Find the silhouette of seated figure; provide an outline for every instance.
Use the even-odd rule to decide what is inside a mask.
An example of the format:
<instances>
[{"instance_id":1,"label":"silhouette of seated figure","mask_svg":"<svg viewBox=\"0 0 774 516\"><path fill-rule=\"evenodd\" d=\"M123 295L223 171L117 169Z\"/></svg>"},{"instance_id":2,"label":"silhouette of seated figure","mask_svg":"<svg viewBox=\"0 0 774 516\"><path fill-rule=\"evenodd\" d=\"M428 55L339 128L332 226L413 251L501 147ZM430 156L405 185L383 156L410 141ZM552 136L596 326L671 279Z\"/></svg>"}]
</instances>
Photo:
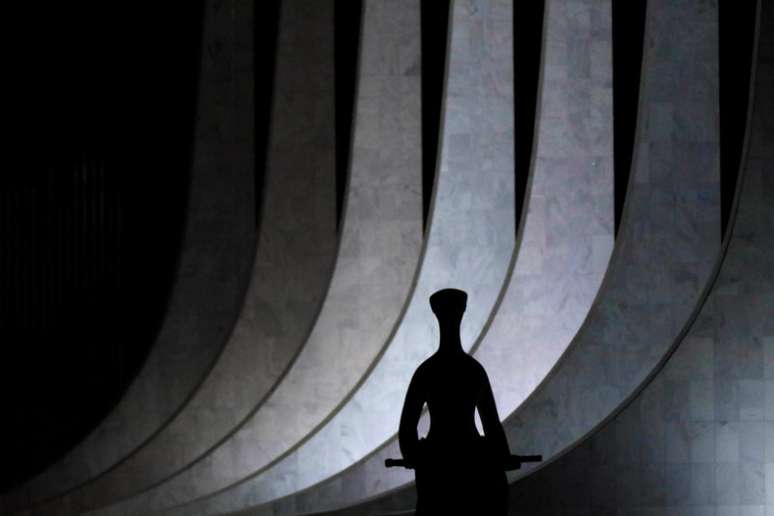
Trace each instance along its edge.
<instances>
[{"instance_id":1,"label":"silhouette of seated figure","mask_svg":"<svg viewBox=\"0 0 774 516\"><path fill-rule=\"evenodd\" d=\"M505 461L510 454L506 437L500 422L488 377L484 367L462 349L460 338L460 325L466 306L467 294L461 290L443 289L430 296L430 305L438 320L440 331L440 345L438 351L420 365L415 372L408 388L400 421L399 444L404 459L414 467L417 493L416 515L424 516L440 514L503 515L507 513L507 481L503 467ZM425 402L430 413L430 428L426 439L418 439L417 425ZM484 433L483 437L478 433L475 423L475 409L478 409Z\"/></svg>"}]
</instances>

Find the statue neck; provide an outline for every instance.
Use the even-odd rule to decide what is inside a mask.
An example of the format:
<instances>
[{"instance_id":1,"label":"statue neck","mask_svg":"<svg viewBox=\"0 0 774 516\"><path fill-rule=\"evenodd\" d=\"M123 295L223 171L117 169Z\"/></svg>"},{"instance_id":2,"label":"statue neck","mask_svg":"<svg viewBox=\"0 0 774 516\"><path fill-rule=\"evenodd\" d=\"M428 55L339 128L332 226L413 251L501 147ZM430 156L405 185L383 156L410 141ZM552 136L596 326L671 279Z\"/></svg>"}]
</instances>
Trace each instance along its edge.
<instances>
[{"instance_id":1,"label":"statue neck","mask_svg":"<svg viewBox=\"0 0 774 516\"><path fill-rule=\"evenodd\" d=\"M444 352L463 352L460 336L460 323L452 324L448 324L440 323L440 340L439 351Z\"/></svg>"}]
</instances>

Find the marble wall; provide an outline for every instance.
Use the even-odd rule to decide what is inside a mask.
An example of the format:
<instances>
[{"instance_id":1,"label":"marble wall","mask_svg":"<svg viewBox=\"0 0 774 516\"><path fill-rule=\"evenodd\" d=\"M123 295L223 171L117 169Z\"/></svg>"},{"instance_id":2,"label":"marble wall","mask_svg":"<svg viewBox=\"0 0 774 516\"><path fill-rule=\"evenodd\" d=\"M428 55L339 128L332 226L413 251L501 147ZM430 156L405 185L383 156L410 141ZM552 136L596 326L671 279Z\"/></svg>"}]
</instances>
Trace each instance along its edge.
<instances>
[{"instance_id":1,"label":"marble wall","mask_svg":"<svg viewBox=\"0 0 774 516\"><path fill-rule=\"evenodd\" d=\"M737 188L736 211L725 257L714 285L690 329L664 367L632 402L584 443L540 472L512 486L513 514L589 514L760 516L774 516L774 323L771 315L774 308L774 89L774 7L762 1L757 64L754 80L751 119L748 124L748 149Z\"/></svg>"},{"instance_id":2,"label":"marble wall","mask_svg":"<svg viewBox=\"0 0 774 516\"><path fill-rule=\"evenodd\" d=\"M702 0L649 0L647 13L640 102L632 170L621 225L610 267L597 301L568 351L544 383L504 423L513 453L540 453L547 461L579 441L631 395L663 358L683 330L706 287L720 252L717 18L716 5ZM529 466L512 478L530 473Z\"/></svg>"},{"instance_id":3,"label":"marble wall","mask_svg":"<svg viewBox=\"0 0 774 516\"><path fill-rule=\"evenodd\" d=\"M713 4L694 0L674 2L651 0L649 6L635 157L622 222L611 263L595 303L570 347L547 378L504 423L513 453L542 453L548 461L583 438L626 400L663 359L688 322L707 285L720 252L720 230L717 85L717 13ZM413 503L413 487L340 513L360 513L385 507L409 509ZM279 513L292 513L296 509L278 504L272 509ZM386 448L380 458L397 452ZM523 469L518 476L529 474L530 468ZM375 459L371 472L377 474Z\"/></svg>"},{"instance_id":4,"label":"marble wall","mask_svg":"<svg viewBox=\"0 0 774 516\"><path fill-rule=\"evenodd\" d=\"M463 347L469 350L482 331L504 287L515 242L515 209L513 143L513 82L512 11L507 3L485 0L453 2L441 151L440 170L437 174L429 228L416 287L384 354L356 391L325 426L273 466L233 488L192 504L185 505L163 514L215 514L266 501L299 490L344 469L394 434L405 390L416 366L437 348L437 326L427 300L437 289L453 286L469 292L468 308L461 328ZM402 10L394 0L374 0L365 2L363 38L375 37L374 15L393 17L411 10L415 12L418 44L419 1L404 0ZM379 49L365 43L362 59Z\"/></svg>"},{"instance_id":5,"label":"marble wall","mask_svg":"<svg viewBox=\"0 0 774 516\"><path fill-rule=\"evenodd\" d=\"M104 474L140 447L171 419L206 375L223 346L238 315L255 250L254 145L251 88L253 77L250 47L244 44L245 40L233 29L209 36L209 50L203 52L188 209L181 256L164 321L142 369L117 406L86 439L46 471L0 499L0 513L7 514L74 489ZM206 16L208 27L232 23L230 10L214 11L211 7Z\"/></svg>"},{"instance_id":6,"label":"marble wall","mask_svg":"<svg viewBox=\"0 0 774 516\"><path fill-rule=\"evenodd\" d=\"M364 14L365 29L361 52L351 168L335 269L323 305L291 366L248 418L230 435L202 459L173 478L147 492L93 514L143 514L214 493L267 466L321 424L355 386L381 352L410 292L422 245L421 182L419 4L411 0L367 3ZM225 378L241 370L263 381L272 375L261 362L242 355L234 355L216 382L234 387L223 393L223 401L236 406L254 406L253 394L239 392L246 388L244 379ZM333 14L333 2L308 3L300 0L284 2L283 13L288 21L303 15L308 10ZM287 239L299 245L309 236L307 228L285 225ZM307 37L310 45L332 38L331 30L295 33L294 38ZM312 193L301 188L278 195L279 200L308 202ZM271 366L271 360L287 352L288 344L275 340L263 362ZM275 292L296 284L302 290L309 280L297 271L295 277L276 284ZM296 149L295 159L315 167L310 148ZM289 306L277 312L291 326L298 317ZM299 85L308 71L296 59L284 62L297 68ZM257 313L255 323L264 321L269 314ZM190 439L191 429L180 438ZM288 135L288 141L295 141L295 135Z\"/></svg>"},{"instance_id":7,"label":"marble wall","mask_svg":"<svg viewBox=\"0 0 774 516\"><path fill-rule=\"evenodd\" d=\"M419 2L415 0L365 0L351 170L337 251L335 225L332 65L332 2L283 1L278 64L275 113L260 242L246 301L231 337L206 381L199 385L234 321L251 252L243 245L253 223L247 179L252 179L252 118L244 113L252 82L251 1L229 0L230 9L207 1L202 101L186 247L168 321L152 357L116 413L58 466L0 502L4 514L72 488L98 474L97 481L25 514L74 514L138 494L89 514L122 515L288 514L335 509L337 514L361 514L413 507L411 472L383 469L383 458L399 455L394 438L406 386L416 366L435 350L438 335L427 297L440 287L464 288L470 295L462 330L463 345L488 368L513 453L542 453L548 462L537 472L532 466L510 476L513 514L696 514L774 516L774 329L772 325L772 150L773 36L762 33L748 162L734 229L717 282L720 248L717 33L717 4L706 0L649 0L635 153L622 223L609 263L613 233L609 1L547 0L534 164L527 191L528 207L516 244L514 222L512 5L498 0L453 0L440 158L426 238L422 243L421 200ZM663 369L625 409L605 424L660 366L679 343ZM290 124L292 110L308 114L302 128ZM763 27L771 27L774 8L763 4ZM196 394L168 425L169 419L193 390ZM292 52L312 61L301 67ZM379 494L377 500L341 509Z\"/></svg>"},{"instance_id":8,"label":"marble wall","mask_svg":"<svg viewBox=\"0 0 774 516\"><path fill-rule=\"evenodd\" d=\"M577 332L598 292L613 246L612 97L612 62L610 2L550 0L546 3L545 42L541 88L539 92L534 165L530 175L526 201L527 211L522 223L518 245L514 248L507 287L490 323L471 351L487 370L500 414L506 415L513 411L548 373ZM401 455L394 439L388 445L342 473L310 489L275 504L276 513L302 512L342 507L390 490L413 480L413 472L399 469L384 470L384 459ZM398 429L396 416L392 430Z\"/></svg>"}]
</instances>

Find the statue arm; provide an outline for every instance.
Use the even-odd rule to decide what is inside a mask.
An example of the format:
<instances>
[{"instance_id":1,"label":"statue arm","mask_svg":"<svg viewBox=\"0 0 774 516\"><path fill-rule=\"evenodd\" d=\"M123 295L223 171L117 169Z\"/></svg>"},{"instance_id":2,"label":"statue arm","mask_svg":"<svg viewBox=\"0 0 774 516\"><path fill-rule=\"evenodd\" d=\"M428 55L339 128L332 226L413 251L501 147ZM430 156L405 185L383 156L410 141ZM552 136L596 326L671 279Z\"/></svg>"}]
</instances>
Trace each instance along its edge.
<instances>
[{"instance_id":1,"label":"statue arm","mask_svg":"<svg viewBox=\"0 0 774 516\"><path fill-rule=\"evenodd\" d=\"M403 457L410 462L415 462L417 453L418 443L418 437L417 426L425 400L420 385L417 372L415 373L409 385L401 414L399 430L399 445Z\"/></svg>"},{"instance_id":2,"label":"statue arm","mask_svg":"<svg viewBox=\"0 0 774 516\"><path fill-rule=\"evenodd\" d=\"M483 377L478 399L477 406L486 439L490 442L495 453L504 457L510 456L510 452L509 447L505 433L499 417L491 386L485 371L482 370Z\"/></svg>"}]
</instances>

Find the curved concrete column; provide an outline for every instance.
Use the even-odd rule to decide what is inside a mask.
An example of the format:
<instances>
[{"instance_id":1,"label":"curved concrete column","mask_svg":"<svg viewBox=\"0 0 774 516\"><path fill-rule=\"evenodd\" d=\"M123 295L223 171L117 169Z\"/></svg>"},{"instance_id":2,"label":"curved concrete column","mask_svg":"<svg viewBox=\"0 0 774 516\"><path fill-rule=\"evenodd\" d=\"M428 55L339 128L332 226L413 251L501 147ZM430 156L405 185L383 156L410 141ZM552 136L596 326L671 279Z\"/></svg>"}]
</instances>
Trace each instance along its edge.
<instances>
[{"instance_id":1,"label":"curved concrete column","mask_svg":"<svg viewBox=\"0 0 774 516\"><path fill-rule=\"evenodd\" d=\"M338 257L327 295L313 329L292 365L259 408L230 437L195 464L168 481L143 494L99 511L94 514L143 514L201 497L233 484L258 469L264 468L321 424L354 387L380 353L402 311L417 268L422 243L419 42L419 4L414 0L366 3L351 169ZM305 240L306 232L291 227L287 238ZM309 8L311 4L303 0L284 2L296 9ZM333 3L314 3L316 10L325 5L332 15ZM244 384L232 379L233 389L245 389ZM255 368L253 359L241 367ZM302 277L292 283L306 285ZM298 153L299 159L309 159L307 154ZM237 366L233 363L224 375ZM234 392L227 396L239 398Z\"/></svg>"},{"instance_id":2,"label":"curved concrete column","mask_svg":"<svg viewBox=\"0 0 774 516\"><path fill-rule=\"evenodd\" d=\"M707 514L774 515L774 323L771 315L774 304L774 124L774 5L765 1L759 3L760 19L757 70L754 74L752 107L747 134L748 150L741 171L737 195L737 215L732 215L726 253L713 286L690 329L668 361L631 403L583 443L545 468L511 486L512 498L526 514L539 505L541 514L592 514L637 513L687 514L696 506ZM561 504L547 503L546 486L564 494Z\"/></svg>"},{"instance_id":3,"label":"curved concrete column","mask_svg":"<svg viewBox=\"0 0 774 516\"><path fill-rule=\"evenodd\" d=\"M717 99L717 11L700 0L650 0L648 14L636 151L624 216L610 265L597 299L570 347L544 381L505 422L512 453L542 453L547 461L588 433L625 400L664 357L687 324L709 280L720 249L720 228ZM327 486L320 486L348 498L373 478L394 483L379 461L399 453L394 444L378 450L360 477L358 468ZM330 497L310 492L241 514L293 514L298 506L306 510L323 499L322 508ZM363 505L334 512L343 515L389 507L411 509L416 501L412 487L400 490ZM301 501L304 495L314 498Z\"/></svg>"},{"instance_id":4,"label":"curved concrete column","mask_svg":"<svg viewBox=\"0 0 774 516\"><path fill-rule=\"evenodd\" d=\"M512 12L508 4L485 0L452 2L450 49L440 170L436 182L429 229L422 265L411 300L384 354L360 387L324 427L270 468L232 488L192 504L184 505L162 514L217 514L268 501L304 488L337 473L365 455L394 434L406 387L417 365L436 350L438 338L436 324L428 303L429 296L440 288L452 286L466 290L469 295L468 307L461 329L463 345L468 350L482 331L502 293L515 243L515 213L513 139ZM367 2L366 12L379 4L395 10L394 2L382 1Z\"/></svg>"},{"instance_id":5,"label":"curved concrete column","mask_svg":"<svg viewBox=\"0 0 774 516\"><path fill-rule=\"evenodd\" d=\"M614 219L612 135L612 26L610 1L606 0L545 0L545 31L534 162L520 247L514 255L514 267L506 295L474 355L488 372L500 415L507 416L523 402L552 369L580 329L598 293L609 264L614 242Z\"/></svg>"},{"instance_id":6,"label":"curved concrete column","mask_svg":"<svg viewBox=\"0 0 774 516\"><path fill-rule=\"evenodd\" d=\"M203 51L188 210L182 250L166 316L144 365L117 406L88 437L53 466L18 489L4 496L0 502L4 514L38 503L78 487L109 470L147 441L171 419L206 375L224 344L239 312L254 252L255 233L254 212L254 170L251 86L252 68L239 65L241 60L250 60L249 49L238 43L241 35L233 28L208 41L217 48ZM237 11L208 9L205 16L206 27L228 24L241 15L241 6Z\"/></svg>"},{"instance_id":7,"label":"curved concrete column","mask_svg":"<svg viewBox=\"0 0 774 516\"><path fill-rule=\"evenodd\" d=\"M213 370L188 403L154 438L116 467L84 487L35 510L35 515L72 514L113 503L163 482L220 443L270 391L305 340L319 310L332 273L336 248L336 218L333 65L333 12L330 4L315 6L283 1L279 27L271 125L258 249L243 309L229 340ZM208 2L205 48L212 49L226 38L237 37L246 48L234 66L252 70L251 3L241 3L237 12L223 17L219 14L232 12L216 2ZM205 60L203 74L205 78L221 72L218 58ZM202 91L205 99L217 92Z\"/></svg>"},{"instance_id":8,"label":"curved concrete column","mask_svg":"<svg viewBox=\"0 0 774 516\"><path fill-rule=\"evenodd\" d=\"M546 0L541 87L538 102L535 154L527 195L527 209L506 292L489 326L476 344L475 356L487 370L500 414L508 415L530 394L555 364L575 336L590 308L602 282L613 247L612 93L611 5L609 1L589 0ZM385 470L384 458L401 456L395 438L357 465L311 489L277 502L273 510L280 514L334 509L356 503L413 481L414 472L400 469Z\"/></svg>"},{"instance_id":9,"label":"curved concrete column","mask_svg":"<svg viewBox=\"0 0 774 516\"><path fill-rule=\"evenodd\" d=\"M647 12L639 115L632 171L618 243L600 296L570 349L546 381L506 422L506 432L514 453L540 453L547 461L586 435L632 394L664 357L687 324L709 280L720 251L717 17L716 5L697 0L649 0ZM510 478L527 474L531 468L526 468Z\"/></svg>"}]
</instances>

